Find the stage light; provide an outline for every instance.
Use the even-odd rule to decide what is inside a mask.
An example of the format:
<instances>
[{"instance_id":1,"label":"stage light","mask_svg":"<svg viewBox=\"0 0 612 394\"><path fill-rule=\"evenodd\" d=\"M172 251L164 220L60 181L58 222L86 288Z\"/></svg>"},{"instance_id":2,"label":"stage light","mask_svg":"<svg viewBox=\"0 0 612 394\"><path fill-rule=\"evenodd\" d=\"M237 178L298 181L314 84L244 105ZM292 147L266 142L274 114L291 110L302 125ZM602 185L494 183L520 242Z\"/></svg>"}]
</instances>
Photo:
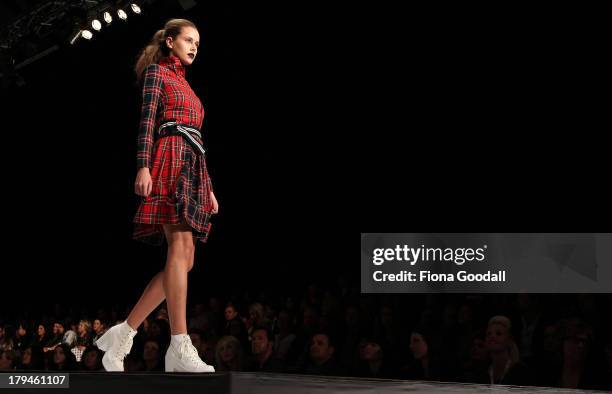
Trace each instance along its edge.
<instances>
[{"instance_id":1,"label":"stage light","mask_svg":"<svg viewBox=\"0 0 612 394\"><path fill-rule=\"evenodd\" d=\"M109 24L112 22L112 16L110 12L104 12L103 17L106 23Z\"/></svg>"},{"instance_id":2,"label":"stage light","mask_svg":"<svg viewBox=\"0 0 612 394\"><path fill-rule=\"evenodd\" d=\"M137 4L133 3L132 2L131 7L132 11L136 14L141 14L141 9Z\"/></svg>"},{"instance_id":3,"label":"stage light","mask_svg":"<svg viewBox=\"0 0 612 394\"><path fill-rule=\"evenodd\" d=\"M91 23L93 29L97 31L100 31L102 27L102 25L100 21L96 19L94 19Z\"/></svg>"},{"instance_id":4,"label":"stage light","mask_svg":"<svg viewBox=\"0 0 612 394\"><path fill-rule=\"evenodd\" d=\"M118 16L120 19L125 20L127 19L127 15L124 11L120 9L120 10L117 11Z\"/></svg>"},{"instance_id":5,"label":"stage light","mask_svg":"<svg viewBox=\"0 0 612 394\"><path fill-rule=\"evenodd\" d=\"M81 36L89 41L93 36L92 32L88 30L84 30L81 32Z\"/></svg>"}]
</instances>

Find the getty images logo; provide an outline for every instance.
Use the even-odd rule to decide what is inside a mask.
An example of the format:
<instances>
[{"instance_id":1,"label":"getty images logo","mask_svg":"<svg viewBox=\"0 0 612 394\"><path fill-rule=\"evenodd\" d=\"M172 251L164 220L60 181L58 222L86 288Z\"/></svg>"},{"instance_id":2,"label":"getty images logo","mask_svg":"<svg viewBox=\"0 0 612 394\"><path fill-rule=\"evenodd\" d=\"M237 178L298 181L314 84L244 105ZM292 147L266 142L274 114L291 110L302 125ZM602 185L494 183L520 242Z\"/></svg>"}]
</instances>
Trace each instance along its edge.
<instances>
[{"instance_id":1,"label":"getty images logo","mask_svg":"<svg viewBox=\"0 0 612 394\"><path fill-rule=\"evenodd\" d=\"M417 248L410 247L407 245L396 245L395 248L377 248L373 249L372 263L378 266L391 261L406 262L413 266L419 261L428 262L433 262L437 261L446 262L452 262L457 265L462 265L466 262L472 262L474 261L481 262L485 260L485 252L487 249L487 244L480 248L427 248L423 245Z\"/></svg>"}]
</instances>

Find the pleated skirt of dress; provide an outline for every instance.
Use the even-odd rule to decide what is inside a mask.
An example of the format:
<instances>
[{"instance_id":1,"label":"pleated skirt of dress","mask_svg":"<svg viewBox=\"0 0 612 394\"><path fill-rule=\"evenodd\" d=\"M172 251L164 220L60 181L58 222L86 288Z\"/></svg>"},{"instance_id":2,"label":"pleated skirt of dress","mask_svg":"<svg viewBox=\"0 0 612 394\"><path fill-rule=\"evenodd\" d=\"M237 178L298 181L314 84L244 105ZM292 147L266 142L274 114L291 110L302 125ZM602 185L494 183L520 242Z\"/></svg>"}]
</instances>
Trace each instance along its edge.
<instances>
[{"instance_id":1,"label":"pleated skirt of dress","mask_svg":"<svg viewBox=\"0 0 612 394\"><path fill-rule=\"evenodd\" d=\"M155 143L153 149L154 155L151 168L152 190L149 196L143 197L133 220L134 224L133 239L154 245L161 245L165 237L162 224L173 224L186 223L191 227L193 235L201 242L206 242L211 229L210 219L212 208L212 203L210 198L211 184L206 168L205 157L195 153L190 145L179 134L160 138Z\"/></svg>"}]
</instances>

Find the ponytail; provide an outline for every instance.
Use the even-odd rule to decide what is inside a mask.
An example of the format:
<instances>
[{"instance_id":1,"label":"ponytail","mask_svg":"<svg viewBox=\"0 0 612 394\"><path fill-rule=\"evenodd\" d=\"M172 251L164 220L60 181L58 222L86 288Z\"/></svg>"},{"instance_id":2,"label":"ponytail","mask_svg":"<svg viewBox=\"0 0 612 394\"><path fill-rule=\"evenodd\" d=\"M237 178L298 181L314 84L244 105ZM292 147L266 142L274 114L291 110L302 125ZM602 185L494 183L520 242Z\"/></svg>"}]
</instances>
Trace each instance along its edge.
<instances>
[{"instance_id":1,"label":"ponytail","mask_svg":"<svg viewBox=\"0 0 612 394\"><path fill-rule=\"evenodd\" d=\"M189 20L183 19L171 19L165 24L164 29L161 29L156 32L147 46L142 49L139 54L134 68L138 82L142 81L144 70L151 64L157 64L160 59L170 54L170 50L165 42L168 37L176 38L176 36L180 34L182 28L187 26L196 28L195 24Z\"/></svg>"}]
</instances>

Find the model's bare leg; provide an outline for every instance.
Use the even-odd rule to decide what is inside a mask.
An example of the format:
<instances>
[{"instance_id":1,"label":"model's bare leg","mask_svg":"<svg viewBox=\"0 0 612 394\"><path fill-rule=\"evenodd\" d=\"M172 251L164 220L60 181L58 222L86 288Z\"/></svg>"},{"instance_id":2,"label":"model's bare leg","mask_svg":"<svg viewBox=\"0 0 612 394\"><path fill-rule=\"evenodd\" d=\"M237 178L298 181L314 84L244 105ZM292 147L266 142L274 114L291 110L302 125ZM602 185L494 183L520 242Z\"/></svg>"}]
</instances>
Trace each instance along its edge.
<instances>
[{"instance_id":1,"label":"model's bare leg","mask_svg":"<svg viewBox=\"0 0 612 394\"><path fill-rule=\"evenodd\" d=\"M130 312L127 321L128 325L134 329L137 329L147 316L155 310L166 298L164 284L165 270L156 274L146 287L140 299ZM192 269L194 261L194 252L195 248L192 247L187 271L188 272ZM166 270L168 267L168 262L171 258L171 250L169 246L166 266ZM191 241L195 246L195 238ZM192 235L190 231L188 235ZM173 250L172 254L175 254Z\"/></svg>"},{"instance_id":2,"label":"model's bare leg","mask_svg":"<svg viewBox=\"0 0 612 394\"><path fill-rule=\"evenodd\" d=\"M196 240L193 236L190 228L186 225L163 225L169 247L165 270L156 274L147 286L138 302L131 311L126 322L111 327L97 342L97 346L105 352L102 361L104 368L108 371L124 371L123 360L132 347L132 338L136 334L136 330L144 320L163 300L167 297L172 335L185 334L183 338L189 338L186 334L186 311L187 275L193 266ZM206 365L196 355L185 358L192 363L184 365L172 355L166 357L167 371L208 372L214 372L214 367ZM187 352L196 352L192 346L187 348ZM186 348L181 345L181 349Z\"/></svg>"},{"instance_id":3,"label":"model's bare leg","mask_svg":"<svg viewBox=\"0 0 612 394\"><path fill-rule=\"evenodd\" d=\"M163 225L168 243L168 256L164 273L163 285L167 302L172 337L165 356L165 372L215 372L214 367L207 364L201 360L187 333L186 308L187 294L187 274L194 257L195 243L191 230L188 225Z\"/></svg>"},{"instance_id":4,"label":"model's bare leg","mask_svg":"<svg viewBox=\"0 0 612 394\"><path fill-rule=\"evenodd\" d=\"M171 333L173 335L183 334L187 333L186 311L187 291L187 274L193 264L195 246L191 228L185 224L178 225L164 225L164 229L168 245L168 254L163 279L163 287L167 302L170 323Z\"/></svg>"},{"instance_id":5,"label":"model's bare leg","mask_svg":"<svg viewBox=\"0 0 612 394\"><path fill-rule=\"evenodd\" d=\"M137 329L147 316L165 299L165 295L163 287L163 281L164 271L159 271L148 284L138 302L131 311L127 319L128 325L134 329Z\"/></svg>"}]
</instances>

